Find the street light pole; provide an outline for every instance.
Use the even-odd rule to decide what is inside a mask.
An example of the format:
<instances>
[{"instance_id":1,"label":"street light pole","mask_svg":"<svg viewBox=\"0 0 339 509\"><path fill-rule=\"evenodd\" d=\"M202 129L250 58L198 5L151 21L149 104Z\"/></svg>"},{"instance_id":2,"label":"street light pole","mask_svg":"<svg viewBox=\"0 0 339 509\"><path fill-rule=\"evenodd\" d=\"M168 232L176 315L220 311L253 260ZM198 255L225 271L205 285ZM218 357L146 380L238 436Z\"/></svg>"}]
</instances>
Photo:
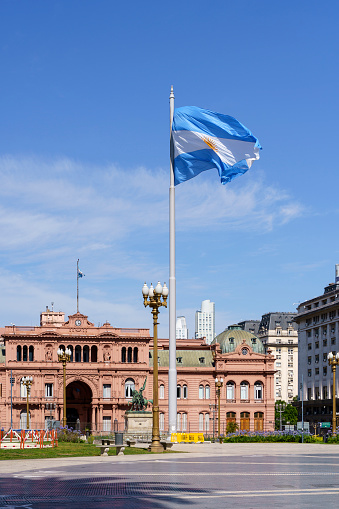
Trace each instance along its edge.
<instances>
[{"instance_id":1,"label":"street light pole","mask_svg":"<svg viewBox=\"0 0 339 509\"><path fill-rule=\"evenodd\" d=\"M278 402L280 403L276 403L276 408L277 410L280 414L280 431L282 431L282 414L285 410L286 406L285 402Z\"/></svg>"},{"instance_id":2,"label":"street light pole","mask_svg":"<svg viewBox=\"0 0 339 509\"><path fill-rule=\"evenodd\" d=\"M22 384L26 387L27 407L27 414L26 425L27 429L30 429L29 410L29 401L30 389L33 382L33 378L28 376L22 378Z\"/></svg>"},{"instance_id":3,"label":"street light pole","mask_svg":"<svg viewBox=\"0 0 339 509\"><path fill-rule=\"evenodd\" d=\"M151 285L149 289L146 283L145 283L142 289L143 298L145 307L150 306L153 317L153 394L153 410L152 437L152 442L150 448L152 452L163 452L163 447L160 442L159 419L158 390L158 357L157 330L159 310L161 306L167 307L167 303L168 289L165 282L163 288L159 281L155 288Z\"/></svg>"},{"instance_id":4,"label":"street light pole","mask_svg":"<svg viewBox=\"0 0 339 509\"><path fill-rule=\"evenodd\" d=\"M220 440L220 400L221 388L223 385L223 379L221 376L220 381L216 376L215 381L216 393L218 401L218 440Z\"/></svg>"},{"instance_id":5,"label":"street light pole","mask_svg":"<svg viewBox=\"0 0 339 509\"><path fill-rule=\"evenodd\" d=\"M58 357L58 361L62 363L63 367L63 420L62 418L63 423L63 427L66 427L67 423L66 412L66 364L70 361L72 353L70 349L66 348L65 353L63 349L59 348L57 351Z\"/></svg>"},{"instance_id":6,"label":"street light pole","mask_svg":"<svg viewBox=\"0 0 339 509\"><path fill-rule=\"evenodd\" d=\"M333 401L332 422L332 436L336 436L336 387L335 383L336 383L335 379L336 367L339 363L339 353L338 351L334 357L333 352L329 352L328 357L327 355L329 366L331 366L333 375L333 391L332 397Z\"/></svg>"}]
</instances>

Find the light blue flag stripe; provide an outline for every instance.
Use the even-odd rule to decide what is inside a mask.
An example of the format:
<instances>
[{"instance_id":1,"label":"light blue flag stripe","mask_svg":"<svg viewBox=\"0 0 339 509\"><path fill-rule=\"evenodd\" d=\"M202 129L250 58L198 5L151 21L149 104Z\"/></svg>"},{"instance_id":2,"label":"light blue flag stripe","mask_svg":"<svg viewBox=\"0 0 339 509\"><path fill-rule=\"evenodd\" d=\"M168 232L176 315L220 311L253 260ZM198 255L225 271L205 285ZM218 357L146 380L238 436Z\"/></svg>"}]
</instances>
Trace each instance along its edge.
<instances>
[{"instance_id":1,"label":"light blue flag stripe","mask_svg":"<svg viewBox=\"0 0 339 509\"><path fill-rule=\"evenodd\" d=\"M216 168L223 184L229 182L237 176L243 174L250 168L253 161L259 158L259 151L261 147L257 138L242 124L232 117L195 107L185 107L175 110L172 128L173 158L175 185L190 179L204 171Z\"/></svg>"}]
</instances>

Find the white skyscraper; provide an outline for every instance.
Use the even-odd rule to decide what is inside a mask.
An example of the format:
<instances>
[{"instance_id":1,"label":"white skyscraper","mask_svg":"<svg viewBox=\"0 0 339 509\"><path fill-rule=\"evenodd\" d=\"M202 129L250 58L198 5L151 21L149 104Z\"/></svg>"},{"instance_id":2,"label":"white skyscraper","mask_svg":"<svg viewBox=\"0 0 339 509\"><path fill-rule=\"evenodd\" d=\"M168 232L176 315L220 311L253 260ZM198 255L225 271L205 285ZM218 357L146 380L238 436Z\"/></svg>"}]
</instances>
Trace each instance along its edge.
<instances>
[{"instance_id":1,"label":"white skyscraper","mask_svg":"<svg viewBox=\"0 0 339 509\"><path fill-rule=\"evenodd\" d=\"M203 300L201 306L201 311L196 311L195 318L195 337L198 338L205 337L208 344L212 342L215 336L215 303L208 300Z\"/></svg>"},{"instance_id":2,"label":"white skyscraper","mask_svg":"<svg viewBox=\"0 0 339 509\"><path fill-rule=\"evenodd\" d=\"M181 317L177 317L176 326L176 339L188 339L188 331L186 323L186 320L184 316L179 316Z\"/></svg>"}]
</instances>

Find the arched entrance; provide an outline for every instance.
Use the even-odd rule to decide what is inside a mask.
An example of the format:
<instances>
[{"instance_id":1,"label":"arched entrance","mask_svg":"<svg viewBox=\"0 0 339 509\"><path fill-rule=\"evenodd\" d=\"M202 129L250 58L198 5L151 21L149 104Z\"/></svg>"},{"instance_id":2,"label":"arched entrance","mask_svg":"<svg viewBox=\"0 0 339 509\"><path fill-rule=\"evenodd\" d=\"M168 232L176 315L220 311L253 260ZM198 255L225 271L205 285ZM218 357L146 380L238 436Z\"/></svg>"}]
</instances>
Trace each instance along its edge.
<instances>
[{"instance_id":1,"label":"arched entrance","mask_svg":"<svg viewBox=\"0 0 339 509\"><path fill-rule=\"evenodd\" d=\"M91 429L91 414L92 392L89 386L85 383L81 381L74 381L67 385L66 390L66 410L67 426L76 429L80 429L83 431L87 428Z\"/></svg>"}]
</instances>

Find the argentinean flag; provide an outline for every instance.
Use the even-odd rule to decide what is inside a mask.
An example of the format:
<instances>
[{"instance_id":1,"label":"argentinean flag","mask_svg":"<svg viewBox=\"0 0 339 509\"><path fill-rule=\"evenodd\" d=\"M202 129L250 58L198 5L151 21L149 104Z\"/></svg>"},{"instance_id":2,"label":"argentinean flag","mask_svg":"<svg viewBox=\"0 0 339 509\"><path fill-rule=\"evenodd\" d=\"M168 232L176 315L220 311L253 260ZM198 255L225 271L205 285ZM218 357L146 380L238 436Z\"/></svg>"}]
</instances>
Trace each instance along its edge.
<instances>
[{"instance_id":1,"label":"argentinean flag","mask_svg":"<svg viewBox=\"0 0 339 509\"><path fill-rule=\"evenodd\" d=\"M202 172L213 168L217 168L222 184L226 184L237 176L246 172L251 166L253 161L259 158L259 151L261 147L257 138L243 125L233 117L192 106L187 106L175 110L172 126L174 181L175 185L190 179Z\"/></svg>"}]
</instances>

